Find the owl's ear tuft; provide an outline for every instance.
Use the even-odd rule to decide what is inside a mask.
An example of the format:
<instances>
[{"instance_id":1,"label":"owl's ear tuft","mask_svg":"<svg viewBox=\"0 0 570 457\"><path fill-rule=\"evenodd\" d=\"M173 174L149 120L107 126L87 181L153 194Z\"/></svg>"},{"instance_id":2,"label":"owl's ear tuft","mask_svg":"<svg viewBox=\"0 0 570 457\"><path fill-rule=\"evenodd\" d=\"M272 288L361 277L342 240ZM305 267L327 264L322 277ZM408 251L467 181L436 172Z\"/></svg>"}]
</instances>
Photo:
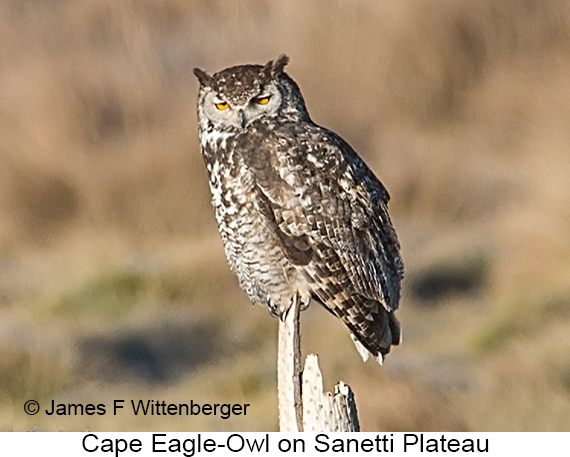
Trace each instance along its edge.
<instances>
[{"instance_id":1,"label":"owl's ear tuft","mask_svg":"<svg viewBox=\"0 0 570 457\"><path fill-rule=\"evenodd\" d=\"M194 68L193 71L194 74L197 78L202 86L206 86L209 87L211 82L212 77L210 74L203 70L198 68Z\"/></svg>"},{"instance_id":2,"label":"owl's ear tuft","mask_svg":"<svg viewBox=\"0 0 570 457\"><path fill-rule=\"evenodd\" d=\"M270 79L274 78L283 72L284 68L289 62L289 57L283 54L281 55L275 60L270 61L264 66L262 71L266 78Z\"/></svg>"}]
</instances>

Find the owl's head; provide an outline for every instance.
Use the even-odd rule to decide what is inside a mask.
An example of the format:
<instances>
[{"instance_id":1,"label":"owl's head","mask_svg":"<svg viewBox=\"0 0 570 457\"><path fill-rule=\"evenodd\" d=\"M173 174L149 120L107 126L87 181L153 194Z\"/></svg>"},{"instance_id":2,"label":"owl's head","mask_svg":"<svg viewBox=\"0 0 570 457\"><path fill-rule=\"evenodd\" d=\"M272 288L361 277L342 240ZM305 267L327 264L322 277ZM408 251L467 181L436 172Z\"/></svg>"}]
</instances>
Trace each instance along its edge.
<instances>
[{"instance_id":1,"label":"owl's head","mask_svg":"<svg viewBox=\"0 0 570 457\"><path fill-rule=\"evenodd\" d=\"M278 59L270 61L263 66L259 65L244 65L228 68L212 75L203 70L195 68L194 72L200 83L200 90L198 100L198 113L199 121L202 129L209 125L225 131L245 131L251 124L260 119L273 118L277 116L287 116L293 119L309 119L304 101L297 85L283 70L289 59L283 54Z\"/></svg>"}]
</instances>

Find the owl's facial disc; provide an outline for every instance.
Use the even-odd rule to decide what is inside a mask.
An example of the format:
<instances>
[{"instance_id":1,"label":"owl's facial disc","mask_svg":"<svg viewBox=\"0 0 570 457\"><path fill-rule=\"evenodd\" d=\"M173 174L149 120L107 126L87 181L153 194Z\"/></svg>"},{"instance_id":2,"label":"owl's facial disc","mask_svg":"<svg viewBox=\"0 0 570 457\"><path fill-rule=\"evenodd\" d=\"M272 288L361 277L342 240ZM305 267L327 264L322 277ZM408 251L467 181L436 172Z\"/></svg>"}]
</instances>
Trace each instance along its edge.
<instances>
[{"instance_id":1,"label":"owl's facial disc","mask_svg":"<svg viewBox=\"0 0 570 457\"><path fill-rule=\"evenodd\" d=\"M276 85L271 83L259 91L250 96L227 100L219 94L214 91L210 91L205 95L203 107L205 116L216 125L233 128L243 131L253 122L262 117L271 117L277 113L281 104L282 96Z\"/></svg>"}]
</instances>

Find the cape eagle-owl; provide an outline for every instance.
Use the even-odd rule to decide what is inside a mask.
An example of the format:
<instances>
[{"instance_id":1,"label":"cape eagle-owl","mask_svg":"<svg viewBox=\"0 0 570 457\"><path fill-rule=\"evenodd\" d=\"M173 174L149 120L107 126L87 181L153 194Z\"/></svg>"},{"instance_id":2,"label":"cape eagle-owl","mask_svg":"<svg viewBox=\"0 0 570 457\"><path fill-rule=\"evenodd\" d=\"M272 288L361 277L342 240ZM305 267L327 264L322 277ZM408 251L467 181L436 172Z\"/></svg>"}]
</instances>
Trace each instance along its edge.
<instances>
[{"instance_id":1,"label":"cape eagle-owl","mask_svg":"<svg viewBox=\"0 0 570 457\"><path fill-rule=\"evenodd\" d=\"M350 145L335 133L317 125L311 120L298 86L284 70L289 58L282 56L264 65L240 65L212 74L200 69L193 69L200 83L197 111L201 152L209 174L213 205L229 265L237 274L240 285L252 302L268 306L270 313L283 319L294 299L304 308L312 298L345 323L364 361L370 354L381 363L385 354L400 341L400 326L394 314L398 306L403 269L399 244L387 210L388 192Z\"/></svg>"}]
</instances>

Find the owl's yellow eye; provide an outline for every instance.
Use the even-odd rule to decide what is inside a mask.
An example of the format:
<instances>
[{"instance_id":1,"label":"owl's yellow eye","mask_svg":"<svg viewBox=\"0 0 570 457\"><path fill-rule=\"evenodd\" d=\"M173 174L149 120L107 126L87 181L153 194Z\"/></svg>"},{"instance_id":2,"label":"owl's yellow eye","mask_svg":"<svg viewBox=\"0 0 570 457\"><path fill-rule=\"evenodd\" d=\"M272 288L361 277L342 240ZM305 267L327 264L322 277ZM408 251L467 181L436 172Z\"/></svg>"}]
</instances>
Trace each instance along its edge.
<instances>
[{"instance_id":1,"label":"owl's yellow eye","mask_svg":"<svg viewBox=\"0 0 570 457\"><path fill-rule=\"evenodd\" d=\"M222 102L220 103L216 103L215 106L216 106L218 110L224 110L228 108L229 106L230 105L226 102Z\"/></svg>"},{"instance_id":2,"label":"owl's yellow eye","mask_svg":"<svg viewBox=\"0 0 570 457\"><path fill-rule=\"evenodd\" d=\"M267 104L270 98L269 96L265 97L262 97L255 99L255 102L258 104L263 105Z\"/></svg>"}]
</instances>

